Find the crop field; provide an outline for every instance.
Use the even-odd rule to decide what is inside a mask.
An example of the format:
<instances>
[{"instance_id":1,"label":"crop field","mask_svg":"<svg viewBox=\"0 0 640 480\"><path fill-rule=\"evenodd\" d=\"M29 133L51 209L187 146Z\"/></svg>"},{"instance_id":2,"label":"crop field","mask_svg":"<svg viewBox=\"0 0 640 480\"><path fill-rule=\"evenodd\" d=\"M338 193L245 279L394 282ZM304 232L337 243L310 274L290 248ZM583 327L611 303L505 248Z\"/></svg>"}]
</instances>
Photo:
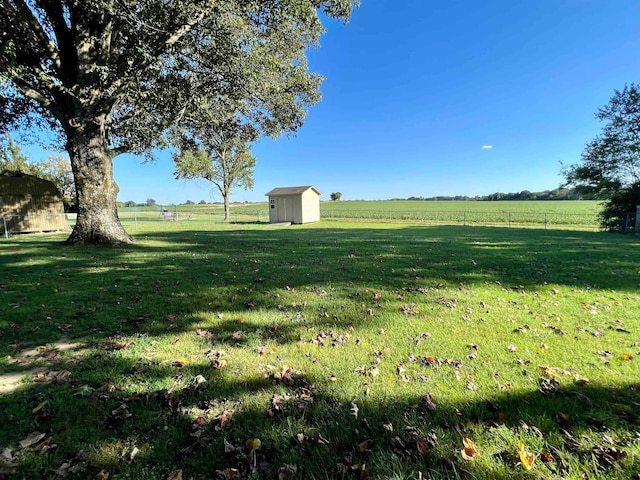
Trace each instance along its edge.
<instances>
[{"instance_id":1,"label":"crop field","mask_svg":"<svg viewBox=\"0 0 640 480\"><path fill-rule=\"evenodd\" d=\"M523 226L547 228L567 228L593 230L598 228L597 214L599 209L599 203L595 201L509 201L495 202L461 201L339 201L337 202L321 202L321 216L325 219L345 219L349 221L362 221L375 220L387 222L414 222L428 224ZM165 207L172 215L162 215L160 207L120 208L120 215L123 222L158 220L170 221L193 220L208 222L216 222L221 220L223 214L222 205L182 205ZM231 222L268 222L268 206L265 202L253 204L234 204L231 208Z\"/></svg>"},{"instance_id":2,"label":"crop field","mask_svg":"<svg viewBox=\"0 0 640 480\"><path fill-rule=\"evenodd\" d=\"M194 220L130 222L137 243L116 247L66 247L63 235L13 236L0 242L0 479L205 480L215 479L561 479L624 480L640 476L640 245L636 236L573 230L466 226L326 219L314 225L279 227L253 221L235 224Z\"/></svg>"}]
</instances>

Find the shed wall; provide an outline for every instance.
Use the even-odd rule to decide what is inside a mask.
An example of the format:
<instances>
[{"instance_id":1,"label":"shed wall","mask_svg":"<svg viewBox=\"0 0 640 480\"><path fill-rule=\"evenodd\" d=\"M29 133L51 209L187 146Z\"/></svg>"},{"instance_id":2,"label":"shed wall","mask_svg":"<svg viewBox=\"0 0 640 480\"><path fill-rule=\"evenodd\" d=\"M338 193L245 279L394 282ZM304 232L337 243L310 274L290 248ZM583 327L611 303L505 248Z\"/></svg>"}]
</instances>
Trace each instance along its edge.
<instances>
[{"instance_id":1,"label":"shed wall","mask_svg":"<svg viewBox=\"0 0 640 480\"><path fill-rule=\"evenodd\" d=\"M5 174L0 176L0 215L2 219L0 223L0 232L5 233L20 233L65 230L69 227L65 217L62 199L54 185L48 181L28 175L17 176Z\"/></svg>"},{"instance_id":2,"label":"shed wall","mask_svg":"<svg viewBox=\"0 0 640 480\"><path fill-rule=\"evenodd\" d=\"M300 223L311 223L320 221L320 207L319 196L312 190L308 190L301 195L301 209L302 211L301 216Z\"/></svg>"}]
</instances>

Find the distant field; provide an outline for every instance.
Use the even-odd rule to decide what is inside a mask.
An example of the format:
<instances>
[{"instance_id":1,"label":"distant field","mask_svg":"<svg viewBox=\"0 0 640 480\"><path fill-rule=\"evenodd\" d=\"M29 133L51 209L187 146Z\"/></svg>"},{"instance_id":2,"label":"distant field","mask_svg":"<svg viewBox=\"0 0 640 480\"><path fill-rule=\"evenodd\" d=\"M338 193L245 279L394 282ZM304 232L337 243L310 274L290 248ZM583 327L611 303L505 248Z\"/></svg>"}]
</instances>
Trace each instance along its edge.
<instances>
[{"instance_id":1,"label":"distant field","mask_svg":"<svg viewBox=\"0 0 640 480\"><path fill-rule=\"evenodd\" d=\"M598 225L597 215L600 202L592 201L421 201L384 200L386 201L345 201L321 203L321 214L323 218L376 220L392 222L405 221L429 224L493 225L560 227L588 229L596 229ZM219 204L208 205L185 205L124 208L120 209L120 216L123 222L154 220L195 220L211 222L222 221L223 207ZM235 222L268 222L268 204L264 203L234 204L231 208L231 220ZM173 215L162 215L162 208L169 210Z\"/></svg>"}]
</instances>

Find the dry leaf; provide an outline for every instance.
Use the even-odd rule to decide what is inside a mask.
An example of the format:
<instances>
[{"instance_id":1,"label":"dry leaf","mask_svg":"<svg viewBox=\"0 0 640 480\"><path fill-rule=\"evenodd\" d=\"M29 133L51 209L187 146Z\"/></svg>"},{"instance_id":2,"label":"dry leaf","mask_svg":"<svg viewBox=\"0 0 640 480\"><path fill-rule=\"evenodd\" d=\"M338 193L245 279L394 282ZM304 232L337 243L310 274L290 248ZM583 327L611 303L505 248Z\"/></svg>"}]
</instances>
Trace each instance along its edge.
<instances>
[{"instance_id":1,"label":"dry leaf","mask_svg":"<svg viewBox=\"0 0 640 480\"><path fill-rule=\"evenodd\" d=\"M32 410L32 414L36 414L39 411L45 406L46 406L48 402L49 401L45 400L41 402Z\"/></svg>"},{"instance_id":2,"label":"dry leaf","mask_svg":"<svg viewBox=\"0 0 640 480\"><path fill-rule=\"evenodd\" d=\"M107 480L109 477L110 473L104 470L101 470L96 476L96 480Z\"/></svg>"},{"instance_id":3,"label":"dry leaf","mask_svg":"<svg viewBox=\"0 0 640 480\"><path fill-rule=\"evenodd\" d=\"M626 353L622 355L623 360L632 360L633 358L634 357L630 354L629 354Z\"/></svg>"},{"instance_id":4,"label":"dry leaf","mask_svg":"<svg viewBox=\"0 0 640 480\"><path fill-rule=\"evenodd\" d=\"M535 458L536 458L535 454L526 451L523 443L518 444L519 455L521 462L525 469L529 470L532 469L535 462Z\"/></svg>"},{"instance_id":5,"label":"dry leaf","mask_svg":"<svg viewBox=\"0 0 640 480\"><path fill-rule=\"evenodd\" d=\"M234 480L239 478L239 472L237 469L233 468L226 468L223 472L225 480Z\"/></svg>"},{"instance_id":6,"label":"dry leaf","mask_svg":"<svg viewBox=\"0 0 640 480\"><path fill-rule=\"evenodd\" d=\"M477 447L475 445L473 441L465 437L463 440L464 449L461 452L462 457L466 460L472 461L478 453Z\"/></svg>"},{"instance_id":7,"label":"dry leaf","mask_svg":"<svg viewBox=\"0 0 640 480\"><path fill-rule=\"evenodd\" d=\"M131 340L127 341L118 341L114 343L113 348L115 350L119 350L127 348L133 344L134 342Z\"/></svg>"},{"instance_id":8,"label":"dry leaf","mask_svg":"<svg viewBox=\"0 0 640 480\"><path fill-rule=\"evenodd\" d=\"M555 462L555 458L548 452L543 450L540 454L541 458L542 461L546 463L551 463Z\"/></svg>"},{"instance_id":9,"label":"dry leaf","mask_svg":"<svg viewBox=\"0 0 640 480\"><path fill-rule=\"evenodd\" d=\"M36 445L46 437L46 433L41 433L36 431L31 433L23 440L19 442L20 447L24 449L25 448L30 448Z\"/></svg>"},{"instance_id":10,"label":"dry leaf","mask_svg":"<svg viewBox=\"0 0 640 480\"><path fill-rule=\"evenodd\" d=\"M166 480L182 480L183 476L182 475L182 471L180 468L179 470L175 470L170 473Z\"/></svg>"},{"instance_id":11,"label":"dry leaf","mask_svg":"<svg viewBox=\"0 0 640 480\"><path fill-rule=\"evenodd\" d=\"M297 465L293 464L286 464L279 468L278 473L278 480L289 480L293 478L297 472Z\"/></svg>"},{"instance_id":12,"label":"dry leaf","mask_svg":"<svg viewBox=\"0 0 640 480\"><path fill-rule=\"evenodd\" d=\"M366 439L358 444L357 447L360 452L364 452L370 450L370 449L373 444L373 440L369 439Z\"/></svg>"}]
</instances>

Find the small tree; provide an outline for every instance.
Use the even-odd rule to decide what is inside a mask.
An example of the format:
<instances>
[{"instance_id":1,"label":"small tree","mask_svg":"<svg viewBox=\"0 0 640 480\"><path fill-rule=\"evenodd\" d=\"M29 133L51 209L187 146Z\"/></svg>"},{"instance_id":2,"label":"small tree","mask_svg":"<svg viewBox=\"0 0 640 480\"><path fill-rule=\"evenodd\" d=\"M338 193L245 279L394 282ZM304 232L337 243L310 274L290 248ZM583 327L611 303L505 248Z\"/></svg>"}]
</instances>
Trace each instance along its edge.
<instances>
[{"instance_id":1,"label":"small tree","mask_svg":"<svg viewBox=\"0 0 640 480\"><path fill-rule=\"evenodd\" d=\"M124 206L129 208L134 207L136 206L136 202L132 201L126 201L125 203L124 201Z\"/></svg>"},{"instance_id":2,"label":"small tree","mask_svg":"<svg viewBox=\"0 0 640 480\"><path fill-rule=\"evenodd\" d=\"M330 197L332 201L336 201L340 200L342 195L341 192L335 192L331 193Z\"/></svg>"},{"instance_id":3,"label":"small tree","mask_svg":"<svg viewBox=\"0 0 640 480\"><path fill-rule=\"evenodd\" d=\"M601 227L612 230L619 228L623 213L633 211L640 202L640 85L631 84L620 91L616 91L606 106L598 110L596 116L599 120L608 122L603 128L602 133L586 145L581 157L582 162L567 167L562 166L567 185L574 185L579 192L604 200L604 206L600 215Z\"/></svg>"},{"instance_id":4,"label":"small tree","mask_svg":"<svg viewBox=\"0 0 640 480\"><path fill-rule=\"evenodd\" d=\"M58 155L54 156L49 156L47 160L40 163L46 177L52 181L60 191L63 197L63 200L67 209L75 208L76 204L76 193L74 180L70 161L63 155Z\"/></svg>"},{"instance_id":5,"label":"small tree","mask_svg":"<svg viewBox=\"0 0 640 480\"><path fill-rule=\"evenodd\" d=\"M204 200L200 200L199 203L199 205L205 205L208 203Z\"/></svg>"},{"instance_id":6,"label":"small tree","mask_svg":"<svg viewBox=\"0 0 640 480\"><path fill-rule=\"evenodd\" d=\"M251 154L251 150L248 143L256 138L256 131L249 126L241 124L237 118L233 117L216 124L212 123L206 117L210 112L202 110L202 121L195 121L191 123L190 128L177 136L176 141L182 148L173 156L176 167L175 178L190 179L197 179L202 178L214 184L223 198L225 222L230 219L230 197L232 189L238 187L248 189L253 188L253 176L256 160Z\"/></svg>"},{"instance_id":7,"label":"small tree","mask_svg":"<svg viewBox=\"0 0 640 480\"><path fill-rule=\"evenodd\" d=\"M151 198L150 198L146 200L146 206L155 206L156 204L156 200Z\"/></svg>"},{"instance_id":8,"label":"small tree","mask_svg":"<svg viewBox=\"0 0 640 480\"><path fill-rule=\"evenodd\" d=\"M19 144L15 143L9 134L5 134L3 141L3 145L0 149L0 171L16 171L40 177L44 177L44 173L41 166L34 162L30 161L28 157L23 153Z\"/></svg>"},{"instance_id":9,"label":"small tree","mask_svg":"<svg viewBox=\"0 0 640 480\"><path fill-rule=\"evenodd\" d=\"M185 205L193 205L196 203L191 200L187 200L185 203Z\"/></svg>"}]
</instances>

